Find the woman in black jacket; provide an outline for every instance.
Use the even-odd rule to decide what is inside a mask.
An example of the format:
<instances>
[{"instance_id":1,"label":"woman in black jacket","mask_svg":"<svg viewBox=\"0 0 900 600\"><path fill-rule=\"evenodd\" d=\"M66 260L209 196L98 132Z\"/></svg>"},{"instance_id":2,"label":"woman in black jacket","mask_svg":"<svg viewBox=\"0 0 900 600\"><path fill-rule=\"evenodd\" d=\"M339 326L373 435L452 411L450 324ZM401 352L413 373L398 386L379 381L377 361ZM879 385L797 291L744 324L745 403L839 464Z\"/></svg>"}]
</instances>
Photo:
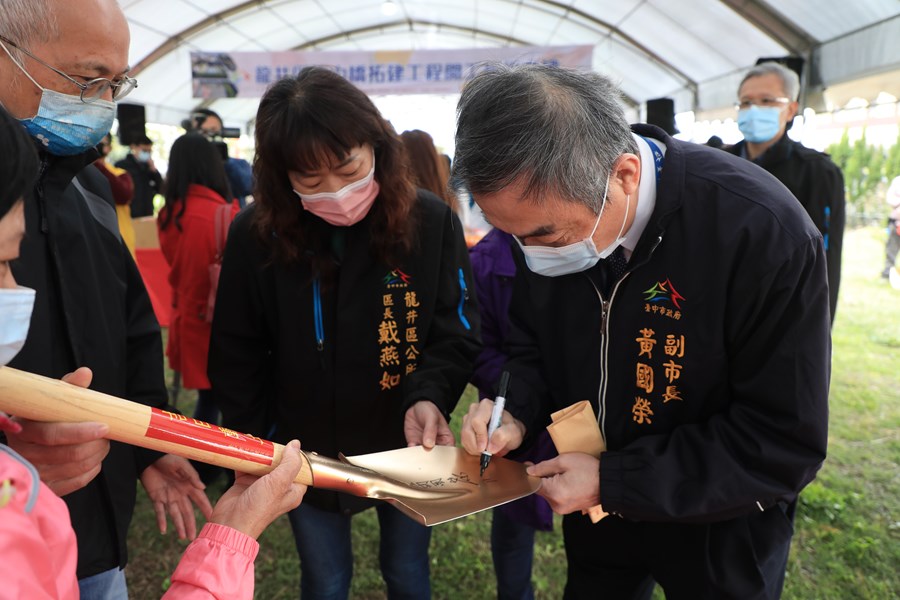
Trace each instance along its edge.
<instances>
[{"instance_id":1,"label":"woman in black jacket","mask_svg":"<svg viewBox=\"0 0 900 600\"><path fill-rule=\"evenodd\" d=\"M226 425L277 440L301 439L304 449L332 457L376 452L412 445L454 444L447 421L470 375L473 361L479 350L477 306L470 288L471 272L462 227L446 203L412 185L401 142L367 96L346 80L325 68L311 68L273 85L261 101L256 126L256 202L238 216L229 235L218 291L209 361L209 377ZM352 573L350 515L373 505L372 501L311 488L303 505L289 515L301 560L301 589L304 598L346 598ZM428 531L385 503L376 506L381 529L380 562L389 597L429 598Z\"/></svg>"}]
</instances>

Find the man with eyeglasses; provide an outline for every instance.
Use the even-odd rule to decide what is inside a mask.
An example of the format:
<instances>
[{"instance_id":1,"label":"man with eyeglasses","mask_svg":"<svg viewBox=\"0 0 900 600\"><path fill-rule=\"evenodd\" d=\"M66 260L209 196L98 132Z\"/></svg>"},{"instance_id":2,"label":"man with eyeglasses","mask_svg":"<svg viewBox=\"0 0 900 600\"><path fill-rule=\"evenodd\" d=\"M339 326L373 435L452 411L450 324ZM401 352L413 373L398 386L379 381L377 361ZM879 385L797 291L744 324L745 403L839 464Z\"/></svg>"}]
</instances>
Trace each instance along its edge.
<instances>
[{"instance_id":1,"label":"man with eyeglasses","mask_svg":"<svg viewBox=\"0 0 900 600\"><path fill-rule=\"evenodd\" d=\"M115 0L0 0L0 102L27 130L38 148L41 162L40 179L25 204L26 233L12 271L19 284L36 290L36 299L27 342L9 366L57 378L86 365L93 371L91 388L160 408L166 405L160 330L141 277L120 236L108 182L90 164L99 156L94 147L108 133L116 113L116 103L137 84L128 74L128 22ZM77 538L80 598L125 598L126 535L135 504L136 481L139 477L154 504L161 532L166 530L167 513L181 537L195 537L194 502L208 517L212 510L195 471L186 460L104 440L106 427L96 423L40 423L21 421L22 432L8 435L8 445L36 466L41 479L67 503ZM81 369L79 379L91 381L90 373Z\"/></svg>"},{"instance_id":2,"label":"man with eyeglasses","mask_svg":"<svg viewBox=\"0 0 900 600\"><path fill-rule=\"evenodd\" d=\"M845 221L845 194L842 173L826 154L818 152L790 139L787 132L799 109L798 98L800 87L799 77L794 71L776 62L765 62L748 71L739 85L737 107L739 127L745 139L727 150L755 162L780 180L800 202L823 236L828 267L829 301L832 324L834 319L840 282L842 243Z\"/></svg>"},{"instance_id":3,"label":"man with eyeglasses","mask_svg":"<svg viewBox=\"0 0 900 600\"><path fill-rule=\"evenodd\" d=\"M652 125L627 125L619 92L605 76L536 65L496 65L468 80L457 107L455 178L472 194L490 224L514 236L516 265L506 342L509 389L499 428L487 433L494 403L489 398L471 406L463 421L459 438L468 452L501 455L527 445L562 410L584 399L592 405L603 447L599 456L571 451L529 467L529 474L542 478L541 494L562 518L567 564L566 599L647 600L656 582L669 598L776 600L781 595L798 493L814 478L826 454L830 357L828 294L822 237L783 185L759 167L717 149L677 140ZM600 505L609 515L595 522L582 512Z\"/></svg>"}]
</instances>

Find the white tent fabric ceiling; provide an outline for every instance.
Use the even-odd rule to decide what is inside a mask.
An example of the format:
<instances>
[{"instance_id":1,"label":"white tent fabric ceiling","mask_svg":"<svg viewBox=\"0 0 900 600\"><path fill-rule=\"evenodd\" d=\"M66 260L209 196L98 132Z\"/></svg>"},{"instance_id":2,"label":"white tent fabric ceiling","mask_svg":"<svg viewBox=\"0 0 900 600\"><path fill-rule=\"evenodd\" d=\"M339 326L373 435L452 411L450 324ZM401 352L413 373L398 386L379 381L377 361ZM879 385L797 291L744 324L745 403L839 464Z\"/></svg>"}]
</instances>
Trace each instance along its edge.
<instances>
[{"instance_id":1,"label":"white tent fabric ceiling","mask_svg":"<svg viewBox=\"0 0 900 600\"><path fill-rule=\"evenodd\" d=\"M130 58L140 86L126 101L146 105L148 122L178 124L200 101L191 97L190 51L387 50L594 44L593 69L616 79L633 108L654 97L674 97L677 110L712 114L731 105L740 75L760 57L794 54L805 57L810 103L817 109L825 108L822 91L829 102L839 105L850 98L829 96L832 87L845 95L852 93L851 81L875 77L885 91L900 97L900 77L884 77L885 73L900 71L900 0L634 0L393 0L397 12L386 15L379 0L119 0L129 21L132 36ZM253 120L258 100L225 98L208 105L230 122L244 124Z\"/></svg>"}]
</instances>

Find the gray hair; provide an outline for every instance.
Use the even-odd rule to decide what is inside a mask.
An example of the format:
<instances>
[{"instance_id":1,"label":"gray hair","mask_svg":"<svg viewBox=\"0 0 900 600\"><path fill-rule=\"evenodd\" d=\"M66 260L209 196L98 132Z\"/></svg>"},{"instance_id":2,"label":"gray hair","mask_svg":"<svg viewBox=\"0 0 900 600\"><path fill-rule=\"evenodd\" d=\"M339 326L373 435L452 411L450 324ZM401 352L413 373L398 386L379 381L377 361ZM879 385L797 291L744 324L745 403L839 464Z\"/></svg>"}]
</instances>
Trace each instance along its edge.
<instances>
[{"instance_id":1,"label":"gray hair","mask_svg":"<svg viewBox=\"0 0 900 600\"><path fill-rule=\"evenodd\" d=\"M752 68L745 74L738 87L738 92L747 80L753 78L772 74L777 76L781 80L784 93L791 101L795 101L799 98L800 84L799 77L795 71L776 62L771 61L759 64Z\"/></svg>"},{"instance_id":2,"label":"gray hair","mask_svg":"<svg viewBox=\"0 0 900 600\"><path fill-rule=\"evenodd\" d=\"M477 195L495 193L515 182L523 184L523 197L539 203L549 194L554 194L565 200L586 205L596 213L600 210L608 177L617 158L624 152L637 152L637 147L620 103L621 94L611 80L599 74L534 64L512 66L494 63L465 84L458 106L454 175L455 184Z\"/></svg>"},{"instance_id":3,"label":"gray hair","mask_svg":"<svg viewBox=\"0 0 900 600\"><path fill-rule=\"evenodd\" d=\"M34 42L48 42L58 37L59 33L58 23L53 8L53 0L0 0L0 34L15 43L27 49ZM21 62L21 56L17 49L9 47L10 52Z\"/></svg>"}]
</instances>

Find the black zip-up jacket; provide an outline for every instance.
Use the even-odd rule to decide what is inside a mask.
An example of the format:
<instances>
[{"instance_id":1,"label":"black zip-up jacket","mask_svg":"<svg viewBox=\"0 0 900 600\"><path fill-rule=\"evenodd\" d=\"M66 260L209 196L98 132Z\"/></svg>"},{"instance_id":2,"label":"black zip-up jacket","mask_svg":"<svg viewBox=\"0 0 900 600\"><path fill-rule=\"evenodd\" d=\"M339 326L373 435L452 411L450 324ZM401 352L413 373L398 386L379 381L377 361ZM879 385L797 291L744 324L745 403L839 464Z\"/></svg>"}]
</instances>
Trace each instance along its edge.
<instances>
[{"instance_id":1,"label":"black zip-up jacket","mask_svg":"<svg viewBox=\"0 0 900 600\"><path fill-rule=\"evenodd\" d=\"M162 346L159 326L139 272L119 234L115 209L107 180L90 164L98 155L93 150L84 155L63 158L42 155L42 174L33 194L25 201L26 235L22 242L20 258L11 265L17 283L36 290L35 305L26 344L10 365L16 368L57 379L83 365L93 370L91 389L165 409L167 394L164 382ZM137 477L162 454L112 441L100 474L85 487L65 496L78 543L78 579L127 564L126 537L134 507Z\"/></svg>"},{"instance_id":2,"label":"black zip-up jacket","mask_svg":"<svg viewBox=\"0 0 900 600\"><path fill-rule=\"evenodd\" d=\"M628 264L628 270L605 298L598 292L601 264L586 272L551 278L530 273L517 249L518 270L511 307L510 362L512 381L507 407L532 433L548 423L550 412L582 400L591 400L609 449L600 458L600 498L604 509L632 519L652 521L712 522L752 512L792 498L814 477L826 454L830 349L828 293L822 238L802 208L776 179L750 162L704 146L677 141L653 126L634 126L635 133L663 141L667 148L655 208Z\"/></svg>"},{"instance_id":3,"label":"black zip-up jacket","mask_svg":"<svg viewBox=\"0 0 900 600\"><path fill-rule=\"evenodd\" d=\"M842 242L845 225L845 188L841 169L832 162L828 155L806 147L792 139L785 133L778 141L754 161L784 184L800 202L825 240L831 316L833 322L836 309L841 273ZM746 142L742 141L727 150L738 156L744 156Z\"/></svg>"},{"instance_id":4,"label":"black zip-up jacket","mask_svg":"<svg viewBox=\"0 0 900 600\"><path fill-rule=\"evenodd\" d=\"M133 154L129 153L126 157L116 162L115 166L126 170L131 176L134 183L134 193L131 203L131 214L132 218L152 216L154 211L153 200L155 195L163 192L163 179L160 173L156 171L151 171L147 164L139 162Z\"/></svg>"},{"instance_id":5,"label":"black zip-up jacket","mask_svg":"<svg viewBox=\"0 0 900 600\"><path fill-rule=\"evenodd\" d=\"M420 190L416 206L419 246L397 265L383 265L370 253L369 217L354 226L333 228L343 239L343 254L335 283L321 285L321 335L317 334L314 279L307 263L289 267L272 263L256 232L254 204L238 214L229 234L218 287L208 366L209 377L226 426L283 443L297 437L305 450L336 458L339 452L349 456L407 447L402 427L405 411L418 400L429 399L449 418L470 377L474 360L480 350L478 308L471 288L471 269L461 224L448 206L431 194ZM303 500L323 509L353 513L372 505L374 501L311 488Z\"/></svg>"}]
</instances>

